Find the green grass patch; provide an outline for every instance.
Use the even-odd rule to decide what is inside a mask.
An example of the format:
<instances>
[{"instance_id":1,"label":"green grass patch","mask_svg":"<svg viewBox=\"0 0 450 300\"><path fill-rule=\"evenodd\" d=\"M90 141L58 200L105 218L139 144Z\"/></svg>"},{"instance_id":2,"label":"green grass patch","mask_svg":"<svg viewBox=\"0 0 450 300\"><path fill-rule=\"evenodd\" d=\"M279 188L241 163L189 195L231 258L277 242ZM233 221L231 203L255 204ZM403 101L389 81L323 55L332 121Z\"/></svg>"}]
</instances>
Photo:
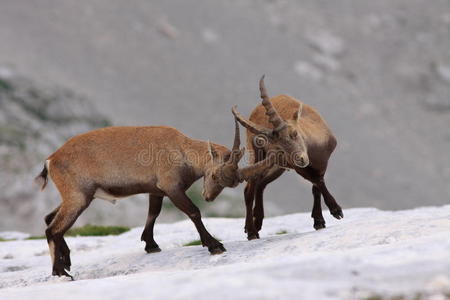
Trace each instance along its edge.
<instances>
[{"instance_id":1,"label":"green grass patch","mask_svg":"<svg viewBox=\"0 0 450 300\"><path fill-rule=\"evenodd\" d=\"M420 300L424 299L422 295L423 294L417 293L419 294L414 295L414 297L406 297L401 295L395 296L389 296L373 295L367 298L364 299L367 300L404 300L408 299L415 300ZM450 299L446 294L446 296L447 298L444 299Z\"/></svg>"},{"instance_id":2,"label":"green grass patch","mask_svg":"<svg viewBox=\"0 0 450 300\"><path fill-rule=\"evenodd\" d=\"M200 184L194 184L187 190L186 194L192 201L195 205L201 209L201 208L205 206L206 202L203 198L202 193L202 188Z\"/></svg>"},{"instance_id":3,"label":"green grass patch","mask_svg":"<svg viewBox=\"0 0 450 300\"><path fill-rule=\"evenodd\" d=\"M202 245L202 244L201 240L195 240L190 242L189 242L185 244L182 245L184 246L195 246Z\"/></svg>"},{"instance_id":4,"label":"green grass patch","mask_svg":"<svg viewBox=\"0 0 450 300\"><path fill-rule=\"evenodd\" d=\"M289 232L286 230L281 230L275 233L278 235L281 235L286 234Z\"/></svg>"},{"instance_id":5,"label":"green grass patch","mask_svg":"<svg viewBox=\"0 0 450 300\"><path fill-rule=\"evenodd\" d=\"M13 89L11 84L7 80L3 79L0 78L0 90L9 91L11 91Z\"/></svg>"},{"instance_id":6,"label":"green grass patch","mask_svg":"<svg viewBox=\"0 0 450 300\"><path fill-rule=\"evenodd\" d=\"M67 236L102 236L115 235L119 235L130 230L130 228L129 227L121 226L99 226L87 224L86 226L71 229L64 235Z\"/></svg>"},{"instance_id":7,"label":"green grass patch","mask_svg":"<svg viewBox=\"0 0 450 300\"><path fill-rule=\"evenodd\" d=\"M67 231L65 235L66 237L69 236L73 237L78 236L102 236L115 235L119 235L126 232L130 230L130 227L120 226L100 226L87 224L87 225L80 227L73 228ZM31 240L46 239L46 236L32 236L26 239Z\"/></svg>"},{"instance_id":8,"label":"green grass patch","mask_svg":"<svg viewBox=\"0 0 450 300\"><path fill-rule=\"evenodd\" d=\"M31 236L25 239L28 240L35 240L46 239L46 237L44 236Z\"/></svg>"},{"instance_id":9,"label":"green grass patch","mask_svg":"<svg viewBox=\"0 0 450 300\"><path fill-rule=\"evenodd\" d=\"M186 247L191 246L197 246L202 245L202 244L201 240L194 240L185 244L182 245ZM214 237L216 240L221 241L219 238L215 237Z\"/></svg>"},{"instance_id":10,"label":"green grass patch","mask_svg":"<svg viewBox=\"0 0 450 300\"><path fill-rule=\"evenodd\" d=\"M12 241L10 239L6 239L0 238L0 242Z\"/></svg>"}]
</instances>

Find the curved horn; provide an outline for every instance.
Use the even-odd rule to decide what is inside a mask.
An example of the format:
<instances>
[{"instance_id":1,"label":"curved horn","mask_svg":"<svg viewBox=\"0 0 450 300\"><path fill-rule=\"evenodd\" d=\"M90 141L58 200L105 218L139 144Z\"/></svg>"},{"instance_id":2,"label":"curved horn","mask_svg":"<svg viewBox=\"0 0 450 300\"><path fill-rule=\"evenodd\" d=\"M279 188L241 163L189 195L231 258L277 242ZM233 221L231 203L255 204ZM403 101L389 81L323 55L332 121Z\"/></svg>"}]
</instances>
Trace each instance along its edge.
<instances>
[{"instance_id":1,"label":"curved horn","mask_svg":"<svg viewBox=\"0 0 450 300\"><path fill-rule=\"evenodd\" d=\"M238 168L238 164L244 153L245 149L239 149L240 145L240 131L238 122L236 118L234 119L235 123L235 135L234 140L233 147L231 151L231 154L227 162L229 164L233 165L236 169Z\"/></svg>"},{"instance_id":2,"label":"curved horn","mask_svg":"<svg viewBox=\"0 0 450 300\"><path fill-rule=\"evenodd\" d=\"M240 131L238 122L235 117L234 119L235 123L235 134L233 146L232 151L239 150L240 144Z\"/></svg>"},{"instance_id":3,"label":"curved horn","mask_svg":"<svg viewBox=\"0 0 450 300\"><path fill-rule=\"evenodd\" d=\"M274 155L269 155L269 156L264 159L265 160L259 161L259 162L247 167L241 168L238 170L239 178L240 183L244 180L248 181L250 179L261 174L266 170L272 167L276 160L276 159Z\"/></svg>"},{"instance_id":4,"label":"curved horn","mask_svg":"<svg viewBox=\"0 0 450 300\"><path fill-rule=\"evenodd\" d=\"M236 109L236 105L232 108L232 112L235 117L235 118L242 126L246 128L251 132L255 134L263 134L267 136L273 135L272 134L272 129L267 128L263 126L256 124L242 116Z\"/></svg>"},{"instance_id":5,"label":"curved horn","mask_svg":"<svg viewBox=\"0 0 450 300\"><path fill-rule=\"evenodd\" d=\"M259 84L260 92L260 96L262 100L262 104L265 108L266 110L266 114L267 116L268 114L270 123L274 126L274 131L278 132L282 130L287 127L287 126L286 122L282 119L276 110L273 106L269 99L266 88L264 83L264 79L265 75L263 75L260 80Z\"/></svg>"}]
</instances>

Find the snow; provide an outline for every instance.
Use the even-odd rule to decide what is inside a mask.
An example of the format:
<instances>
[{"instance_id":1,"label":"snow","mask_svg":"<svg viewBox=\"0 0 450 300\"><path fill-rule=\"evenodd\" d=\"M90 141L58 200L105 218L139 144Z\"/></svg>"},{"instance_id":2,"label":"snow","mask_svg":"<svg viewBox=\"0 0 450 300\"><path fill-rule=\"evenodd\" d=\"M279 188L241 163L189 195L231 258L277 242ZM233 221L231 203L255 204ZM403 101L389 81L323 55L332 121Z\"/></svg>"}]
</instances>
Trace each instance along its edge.
<instances>
[{"instance_id":1,"label":"snow","mask_svg":"<svg viewBox=\"0 0 450 300\"><path fill-rule=\"evenodd\" d=\"M323 74L321 70L316 66L312 64L307 61L299 60L294 65L294 69L295 71L298 75L306 77L314 81L318 81L322 79L323 78Z\"/></svg>"},{"instance_id":2,"label":"snow","mask_svg":"<svg viewBox=\"0 0 450 300\"><path fill-rule=\"evenodd\" d=\"M163 251L159 253L147 254L143 251L144 243L139 241L142 228L136 228L119 236L66 238L72 253L72 273L76 280L72 282L65 279L49 276L51 269L47 246L45 240L28 240L0 242L0 299L53 299L63 297L67 299L148 299L272 299L276 298L315 299L364 299L372 295L392 296L397 295L412 297L418 293L422 294L423 299L446 299L450 293L450 205L440 207L429 207L403 211L382 211L371 208L347 209L343 220L327 219L327 229L314 232L309 214L303 213L265 219L260 240L247 241L243 232L244 219L209 218L204 220L206 226L211 233L222 240L228 251L222 255L212 256L201 246L185 247L181 245L199 238L192 223L188 220L172 224L157 224L155 228L155 239ZM286 229L287 234L276 234Z\"/></svg>"},{"instance_id":3,"label":"snow","mask_svg":"<svg viewBox=\"0 0 450 300\"><path fill-rule=\"evenodd\" d=\"M3 231L5 232L0 232L0 239L9 240L22 240L30 237L30 234L16 231Z\"/></svg>"}]
</instances>

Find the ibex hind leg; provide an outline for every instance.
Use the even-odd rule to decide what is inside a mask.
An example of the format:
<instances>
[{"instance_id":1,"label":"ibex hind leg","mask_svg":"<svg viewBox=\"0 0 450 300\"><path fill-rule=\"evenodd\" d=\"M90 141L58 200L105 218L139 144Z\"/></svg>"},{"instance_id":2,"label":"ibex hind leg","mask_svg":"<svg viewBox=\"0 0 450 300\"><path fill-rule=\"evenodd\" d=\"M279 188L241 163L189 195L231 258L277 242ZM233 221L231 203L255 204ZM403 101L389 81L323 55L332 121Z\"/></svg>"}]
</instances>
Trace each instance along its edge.
<instances>
[{"instance_id":1,"label":"ibex hind leg","mask_svg":"<svg viewBox=\"0 0 450 300\"><path fill-rule=\"evenodd\" d=\"M46 225L49 226L50 224L53 220L55 216L59 210L60 208L60 204L59 206L55 208L52 212L47 215L44 220L45 220Z\"/></svg>"},{"instance_id":2,"label":"ibex hind leg","mask_svg":"<svg viewBox=\"0 0 450 300\"><path fill-rule=\"evenodd\" d=\"M61 244L61 248L62 256L64 267L65 269L70 271L71 263L70 255L70 251L64 238L62 238ZM60 206L56 208L49 214L45 217L45 222L47 226L49 226L55 217L60 208Z\"/></svg>"},{"instance_id":3,"label":"ibex hind leg","mask_svg":"<svg viewBox=\"0 0 450 300\"><path fill-rule=\"evenodd\" d=\"M155 222L161 211L163 198L162 196L158 196L150 195L149 198L149 209L146 224L143 232L141 236L141 241L146 241L145 251L148 253L160 252L161 250L158 245L154 240L153 231Z\"/></svg>"},{"instance_id":4,"label":"ibex hind leg","mask_svg":"<svg viewBox=\"0 0 450 300\"><path fill-rule=\"evenodd\" d=\"M73 279L73 277L65 271L70 269L70 251L63 237L66 232L74 223L78 217L88 205L92 199L88 199L82 192L73 192L63 196L63 201L57 212L54 216L46 231L46 234L53 265L52 275L61 276L67 276Z\"/></svg>"}]
</instances>

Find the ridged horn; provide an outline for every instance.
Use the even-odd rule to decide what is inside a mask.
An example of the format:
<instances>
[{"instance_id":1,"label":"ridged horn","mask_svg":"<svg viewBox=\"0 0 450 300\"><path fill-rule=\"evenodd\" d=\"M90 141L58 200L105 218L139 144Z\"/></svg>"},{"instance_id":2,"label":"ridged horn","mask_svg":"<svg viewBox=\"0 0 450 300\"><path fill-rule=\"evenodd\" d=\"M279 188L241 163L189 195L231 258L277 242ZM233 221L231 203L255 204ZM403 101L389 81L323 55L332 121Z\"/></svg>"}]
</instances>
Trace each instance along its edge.
<instances>
[{"instance_id":1,"label":"ridged horn","mask_svg":"<svg viewBox=\"0 0 450 300\"><path fill-rule=\"evenodd\" d=\"M232 112L235 117L235 118L242 126L246 128L251 132L255 134L262 134L268 136L272 135L272 129L267 128L263 126L256 124L249 120L244 117L237 111L236 106L232 107Z\"/></svg>"},{"instance_id":2,"label":"ridged horn","mask_svg":"<svg viewBox=\"0 0 450 300\"><path fill-rule=\"evenodd\" d=\"M244 180L248 181L248 180L261 174L266 170L272 167L276 160L276 158L274 155L270 155L265 159L247 167L241 168L238 170L239 180L241 182Z\"/></svg>"},{"instance_id":3,"label":"ridged horn","mask_svg":"<svg viewBox=\"0 0 450 300\"><path fill-rule=\"evenodd\" d=\"M244 153L245 149L240 149L240 131L238 122L236 118L234 118L235 124L235 135L234 140L233 147L231 151L231 154L227 162L229 164L233 165L236 169L238 168L238 164Z\"/></svg>"},{"instance_id":4,"label":"ridged horn","mask_svg":"<svg viewBox=\"0 0 450 300\"><path fill-rule=\"evenodd\" d=\"M267 116L268 114L270 123L274 126L274 132L278 132L282 130L287 127L287 126L286 122L282 119L270 101L268 95L264 82L265 75L263 75L260 80L259 84L260 92L260 96L262 100L262 104L265 108L266 110L266 114Z\"/></svg>"}]
</instances>

